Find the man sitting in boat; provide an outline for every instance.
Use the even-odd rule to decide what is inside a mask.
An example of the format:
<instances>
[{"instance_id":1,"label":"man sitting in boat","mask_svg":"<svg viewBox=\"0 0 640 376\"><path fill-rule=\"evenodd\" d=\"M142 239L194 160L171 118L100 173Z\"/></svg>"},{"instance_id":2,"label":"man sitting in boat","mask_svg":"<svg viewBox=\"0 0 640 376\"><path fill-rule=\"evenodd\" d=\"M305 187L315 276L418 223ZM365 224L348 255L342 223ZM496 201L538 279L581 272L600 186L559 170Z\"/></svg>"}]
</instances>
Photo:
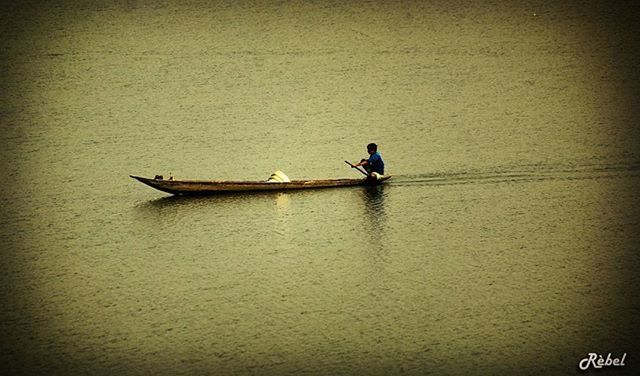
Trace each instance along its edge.
<instances>
[{"instance_id":1,"label":"man sitting in boat","mask_svg":"<svg viewBox=\"0 0 640 376\"><path fill-rule=\"evenodd\" d=\"M364 168L370 176L376 179L380 179L384 174L384 163L380 154L377 150L377 146L374 142L367 145L367 151L370 156L368 159L362 159L360 162L353 166L354 168L360 166L364 167Z\"/></svg>"}]
</instances>

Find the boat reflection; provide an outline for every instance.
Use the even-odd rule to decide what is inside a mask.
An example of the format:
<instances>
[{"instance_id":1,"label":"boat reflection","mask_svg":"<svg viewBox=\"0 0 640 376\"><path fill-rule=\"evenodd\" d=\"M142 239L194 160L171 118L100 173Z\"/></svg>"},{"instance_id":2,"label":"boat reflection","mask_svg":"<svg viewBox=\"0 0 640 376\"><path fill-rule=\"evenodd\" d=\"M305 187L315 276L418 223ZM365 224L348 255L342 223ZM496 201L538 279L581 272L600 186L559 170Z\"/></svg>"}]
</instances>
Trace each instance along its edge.
<instances>
[{"instance_id":1,"label":"boat reflection","mask_svg":"<svg viewBox=\"0 0 640 376\"><path fill-rule=\"evenodd\" d=\"M172 228L182 222L197 218L207 222L211 218L223 218L240 212L247 216L256 216L271 212L270 208L276 207L278 211L286 209L286 203L280 192L254 192L252 193L223 193L206 196L169 196L139 203L134 208L134 215L143 222L166 229Z\"/></svg>"}]
</instances>

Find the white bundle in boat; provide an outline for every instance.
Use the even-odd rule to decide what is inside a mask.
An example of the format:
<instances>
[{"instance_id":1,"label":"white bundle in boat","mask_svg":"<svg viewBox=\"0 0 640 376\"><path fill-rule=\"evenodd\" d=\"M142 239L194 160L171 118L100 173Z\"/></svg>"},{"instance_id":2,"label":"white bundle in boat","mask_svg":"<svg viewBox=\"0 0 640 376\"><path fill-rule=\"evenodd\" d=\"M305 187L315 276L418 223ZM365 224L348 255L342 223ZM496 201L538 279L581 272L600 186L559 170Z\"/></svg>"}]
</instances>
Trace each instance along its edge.
<instances>
[{"instance_id":1,"label":"white bundle in boat","mask_svg":"<svg viewBox=\"0 0 640 376\"><path fill-rule=\"evenodd\" d=\"M288 178L286 174L279 170L278 170L272 174L271 175L268 179L267 182L279 183L290 182L290 179Z\"/></svg>"}]
</instances>

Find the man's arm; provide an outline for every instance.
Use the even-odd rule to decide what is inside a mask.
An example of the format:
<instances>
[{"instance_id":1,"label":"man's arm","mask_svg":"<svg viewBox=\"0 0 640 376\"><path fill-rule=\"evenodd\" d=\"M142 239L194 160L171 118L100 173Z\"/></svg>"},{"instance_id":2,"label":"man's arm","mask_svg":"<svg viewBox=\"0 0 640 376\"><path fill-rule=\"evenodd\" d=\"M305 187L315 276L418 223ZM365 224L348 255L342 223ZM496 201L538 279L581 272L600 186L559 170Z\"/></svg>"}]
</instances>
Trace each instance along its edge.
<instances>
[{"instance_id":1,"label":"man's arm","mask_svg":"<svg viewBox=\"0 0 640 376\"><path fill-rule=\"evenodd\" d=\"M354 167L365 166L369 164L369 161L365 159L362 159L359 163L355 164Z\"/></svg>"}]
</instances>

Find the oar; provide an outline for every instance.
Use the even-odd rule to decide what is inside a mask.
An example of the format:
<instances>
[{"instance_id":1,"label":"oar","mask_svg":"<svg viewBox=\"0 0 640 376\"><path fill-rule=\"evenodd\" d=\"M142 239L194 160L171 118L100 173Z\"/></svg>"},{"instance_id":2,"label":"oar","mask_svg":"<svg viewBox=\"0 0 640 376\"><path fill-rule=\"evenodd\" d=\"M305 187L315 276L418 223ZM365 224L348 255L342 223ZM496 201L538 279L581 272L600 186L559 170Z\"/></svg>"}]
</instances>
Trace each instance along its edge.
<instances>
[{"instance_id":1,"label":"oar","mask_svg":"<svg viewBox=\"0 0 640 376\"><path fill-rule=\"evenodd\" d=\"M345 160L345 164L346 163L352 167L353 168L354 168L363 174L368 177L370 175L368 174L364 171L358 167Z\"/></svg>"}]
</instances>

